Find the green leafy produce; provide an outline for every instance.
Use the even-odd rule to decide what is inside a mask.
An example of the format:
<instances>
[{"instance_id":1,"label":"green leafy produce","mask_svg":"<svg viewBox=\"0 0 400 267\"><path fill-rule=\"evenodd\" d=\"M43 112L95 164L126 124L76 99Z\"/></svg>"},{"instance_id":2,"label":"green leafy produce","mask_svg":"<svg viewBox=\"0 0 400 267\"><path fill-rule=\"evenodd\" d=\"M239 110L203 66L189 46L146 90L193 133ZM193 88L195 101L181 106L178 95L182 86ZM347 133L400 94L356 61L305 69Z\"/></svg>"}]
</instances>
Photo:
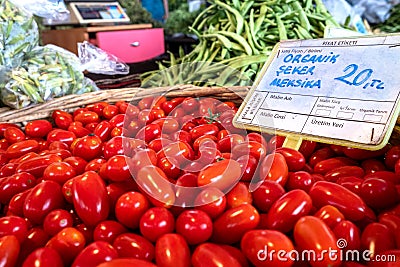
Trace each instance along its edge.
<instances>
[{"instance_id":1,"label":"green leafy produce","mask_svg":"<svg viewBox=\"0 0 400 267\"><path fill-rule=\"evenodd\" d=\"M281 40L292 39L307 39L323 37L326 26L340 27L327 10L321 0L225 0L209 0L211 5L202 11L197 17L190 28L192 32L198 36L199 42L189 54L184 55L182 50L178 58L172 54L169 62L159 63L159 70L144 73L142 77L142 83L144 87L161 86L170 86L179 83L186 83L192 81L197 85L210 83L209 80L217 78L218 86L223 86L244 84L248 85L250 80L254 80L268 58L275 44ZM239 70L241 75L231 75ZM214 66L210 65L211 61L218 64ZM207 62L207 64L199 64L199 62ZM172 67L182 65L186 67Z\"/></svg>"},{"instance_id":2,"label":"green leafy produce","mask_svg":"<svg viewBox=\"0 0 400 267\"><path fill-rule=\"evenodd\" d=\"M28 14L18 7L6 0L0 0L0 66L11 68L20 65L26 53L32 50L36 46L38 45L39 36L37 24L32 16Z\"/></svg>"},{"instance_id":3,"label":"green leafy produce","mask_svg":"<svg viewBox=\"0 0 400 267\"><path fill-rule=\"evenodd\" d=\"M150 13L145 9L142 7L141 3L137 0L121 0L119 1L121 5L125 10L127 14L130 19L130 23L135 24L151 23L155 27L162 27L162 23L157 21L152 18Z\"/></svg>"},{"instance_id":4,"label":"green leafy produce","mask_svg":"<svg viewBox=\"0 0 400 267\"><path fill-rule=\"evenodd\" d=\"M80 61L75 55L67 51L62 50L55 46L49 45L42 47L37 47L27 54L25 59L21 66L13 69L6 74L6 78L0 83L1 93L1 99L4 104L14 108L20 108L25 107L33 103L42 103L52 98L59 97L70 94L80 94L98 89L91 81L84 77L83 72L79 69Z\"/></svg>"},{"instance_id":5,"label":"green leafy produce","mask_svg":"<svg viewBox=\"0 0 400 267\"><path fill-rule=\"evenodd\" d=\"M169 14L169 16L165 24L166 33L168 34L181 33L187 34L191 33L189 28L193 23L198 15L200 14L201 10L201 9L196 11L190 12L189 11L189 7L187 3L181 5L178 9L172 10Z\"/></svg>"},{"instance_id":6,"label":"green leafy produce","mask_svg":"<svg viewBox=\"0 0 400 267\"><path fill-rule=\"evenodd\" d=\"M396 33L400 32L400 26L399 22L400 16L400 4L393 6L390 11L390 14L387 20L383 22L378 24L372 25L373 30L378 30L382 32L389 33Z\"/></svg>"}]
</instances>

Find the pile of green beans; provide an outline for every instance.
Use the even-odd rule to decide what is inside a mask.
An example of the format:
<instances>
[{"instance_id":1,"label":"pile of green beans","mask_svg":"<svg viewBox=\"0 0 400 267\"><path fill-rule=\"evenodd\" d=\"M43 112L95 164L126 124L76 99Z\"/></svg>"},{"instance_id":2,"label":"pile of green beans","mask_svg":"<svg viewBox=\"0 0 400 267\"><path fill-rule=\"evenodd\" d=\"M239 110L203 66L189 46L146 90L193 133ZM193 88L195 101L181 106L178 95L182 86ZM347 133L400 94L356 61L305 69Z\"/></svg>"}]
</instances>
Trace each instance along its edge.
<instances>
[{"instance_id":1,"label":"pile of green beans","mask_svg":"<svg viewBox=\"0 0 400 267\"><path fill-rule=\"evenodd\" d=\"M177 85L177 83L194 83L198 85L210 84L220 86L243 85L250 85L266 61L276 43L282 40L293 39L305 39L320 38L324 36L324 31L327 26L341 27L328 12L321 0L209 0L210 6L203 10L196 19L190 29L199 38L199 42L189 54L185 54L181 51L177 59L172 53L169 61L159 63L159 70L144 73L142 77L142 87ZM173 67L182 63L185 67ZM237 71L241 75L234 75ZM199 62L206 62L209 64L203 64Z\"/></svg>"},{"instance_id":2,"label":"pile of green beans","mask_svg":"<svg viewBox=\"0 0 400 267\"><path fill-rule=\"evenodd\" d=\"M39 46L27 53L25 59L21 65L8 71L5 78L0 83L0 97L2 102L8 106L18 109L22 108L34 103L42 103L50 99L71 94L80 94L97 90L97 88L94 83L87 79L79 68L80 64L80 60L73 54L68 51L61 50L54 46L49 45L47 46Z\"/></svg>"}]
</instances>

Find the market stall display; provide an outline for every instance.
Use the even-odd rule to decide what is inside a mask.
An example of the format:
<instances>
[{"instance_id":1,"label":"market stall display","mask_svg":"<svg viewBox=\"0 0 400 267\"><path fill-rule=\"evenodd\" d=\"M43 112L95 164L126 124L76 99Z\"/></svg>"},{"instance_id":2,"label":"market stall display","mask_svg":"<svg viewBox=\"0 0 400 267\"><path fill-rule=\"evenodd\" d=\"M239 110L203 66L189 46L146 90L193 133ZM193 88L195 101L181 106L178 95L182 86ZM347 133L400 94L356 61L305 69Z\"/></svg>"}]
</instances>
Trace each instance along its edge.
<instances>
[{"instance_id":1,"label":"market stall display","mask_svg":"<svg viewBox=\"0 0 400 267\"><path fill-rule=\"evenodd\" d=\"M2 104L16 109L25 107L34 104L42 103L50 99L70 94L79 94L92 91L98 89L96 85L89 79L84 76L81 61L77 56L59 47L50 45L46 46L39 46L39 31L33 15L20 6L16 5L12 2L7 0L0 1L0 12L1 16L0 23L1 28L0 37L1 41L0 46L0 99Z\"/></svg>"},{"instance_id":2,"label":"market stall display","mask_svg":"<svg viewBox=\"0 0 400 267\"><path fill-rule=\"evenodd\" d=\"M117 264L138 264L142 266L210 266L216 262L222 266L296 266L300 264L288 256L303 250L313 251L320 257L325 249L369 251L369 256L355 263L354 259L344 258L333 260L327 257L321 262L310 260L305 266L382 266L370 263L370 257L385 257L389 263L397 264L400 256L398 248L399 167L399 146L389 145L379 151L369 151L314 142L304 141L299 150L282 147L283 137L246 131L233 127L232 119L242 98L248 91L249 87L201 88L187 85L173 88L136 89L131 105L117 95L107 103L100 97L68 113L58 109L51 112L50 121L41 119L29 121L22 129L18 124L1 123L1 152L0 186L3 215L0 219L0 253L4 253L6 262L24 261L26 266L35 261L51 260L55 264L66 266L120 266ZM283 262L268 251L277 248L285 251ZM185 194L177 185L192 187L198 194ZM254 192L248 191L249 182L260 181L259 186ZM222 193L232 185L230 192ZM171 185L163 182L167 178Z\"/></svg>"},{"instance_id":3,"label":"market stall display","mask_svg":"<svg viewBox=\"0 0 400 267\"><path fill-rule=\"evenodd\" d=\"M214 20L229 22L234 29L228 31L217 29L200 34L200 46L210 42L214 50L195 48L198 59L211 59L209 63L176 61L171 68L152 75L152 80L146 80L149 87L102 90L81 94L70 94L16 110L10 107L0 109L0 259L4 266L34 266L113 267L117 266L164 267L253 267L397 267L400 261L400 146L393 141L376 151L372 151L313 141L303 141L297 150L284 145L285 137L274 134L236 128L232 122L240 104L249 91L253 77L268 58L272 44L287 38L312 38L326 26L328 15L319 1L275 1L245 2L233 1L230 6L216 0L202 16L212 11ZM40 89L43 83L53 82L61 92L64 86L57 78L43 79L40 69L50 68L50 78L57 71L67 75L72 59L63 66L52 50L42 47L32 60L21 64L38 80L33 84ZM253 29L267 25L273 28L267 35ZM227 57L219 64L208 64L222 56ZM189 81L201 82L203 86L181 84ZM238 81L244 81L245 86L227 86ZM247 15L243 17L236 9L239 5ZM254 11L256 7L266 11L264 15ZM187 66L196 68L191 70L179 68ZM210 78L221 78L215 83Z\"/></svg>"},{"instance_id":4,"label":"market stall display","mask_svg":"<svg viewBox=\"0 0 400 267\"><path fill-rule=\"evenodd\" d=\"M199 44L186 56L182 52L178 58L171 54L170 62L159 63L159 70L174 69L175 65L185 66L184 75L181 70L178 77L175 72L170 74L171 79L167 79L166 75L161 76L159 71L148 72L143 74L143 86L147 87L164 85L169 86L190 81L204 81L212 80L207 76L211 74L216 76L225 70L226 66L231 67L232 72L223 74L227 77L236 70L240 70L242 74L250 80L254 81L257 73L259 72L275 44L281 40L292 39L300 39L323 38L325 29L330 26L343 27L334 20L320 0L306 1L301 0L291 1L282 0L276 1L226 1L212 0L210 5L199 14L190 29L199 38ZM218 85L239 85L240 81L236 79L229 81L225 80ZM209 68L209 62L221 64L213 69ZM197 64L200 62L206 62L206 64Z\"/></svg>"}]
</instances>

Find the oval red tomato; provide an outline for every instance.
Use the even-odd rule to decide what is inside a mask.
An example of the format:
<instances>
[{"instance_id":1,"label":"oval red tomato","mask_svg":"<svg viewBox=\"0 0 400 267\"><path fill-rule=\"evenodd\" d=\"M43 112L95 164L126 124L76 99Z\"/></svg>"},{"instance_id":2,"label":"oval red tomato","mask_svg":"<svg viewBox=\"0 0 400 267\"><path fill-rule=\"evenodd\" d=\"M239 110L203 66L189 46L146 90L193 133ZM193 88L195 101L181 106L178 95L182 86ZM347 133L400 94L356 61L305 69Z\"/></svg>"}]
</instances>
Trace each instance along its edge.
<instances>
[{"instance_id":1,"label":"oval red tomato","mask_svg":"<svg viewBox=\"0 0 400 267\"><path fill-rule=\"evenodd\" d=\"M108 217L110 209L110 205L104 181L100 177L97 173L90 171L79 176L74 178L72 185L73 201L74 208L77 214L82 221L88 226L94 226Z\"/></svg>"},{"instance_id":2,"label":"oval red tomato","mask_svg":"<svg viewBox=\"0 0 400 267\"><path fill-rule=\"evenodd\" d=\"M294 262L292 253L294 250L294 246L291 240L284 234L275 230L252 230L245 233L240 244L241 249L246 256L255 266L266 267L288 267L292 266Z\"/></svg>"},{"instance_id":3,"label":"oval red tomato","mask_svg":"<svg viewBox=\"0 0 400 267\"><path fill-rule=\"evenodd\" d=\"M31 222L35 224L41 224L47 214L51 211L55 209L62 208L65 204L61 189L61 185L53 181L43 181L35 186L28 194L24 202L23 211L24 216Z\"/></svg>"},{"instance_id":4,"label":"oval red tomato","mask_svg":"<svg viewBox=\"0 0 400 267\"><path fill-rule=\"evenodd\" d=\"M191 267L190 256L190 250L188 245L185 240L181 235L174 233L169 233L163 235L157 240L155 248L155 260L158 266L167 267Z\"/></svg>"}]
</instances>

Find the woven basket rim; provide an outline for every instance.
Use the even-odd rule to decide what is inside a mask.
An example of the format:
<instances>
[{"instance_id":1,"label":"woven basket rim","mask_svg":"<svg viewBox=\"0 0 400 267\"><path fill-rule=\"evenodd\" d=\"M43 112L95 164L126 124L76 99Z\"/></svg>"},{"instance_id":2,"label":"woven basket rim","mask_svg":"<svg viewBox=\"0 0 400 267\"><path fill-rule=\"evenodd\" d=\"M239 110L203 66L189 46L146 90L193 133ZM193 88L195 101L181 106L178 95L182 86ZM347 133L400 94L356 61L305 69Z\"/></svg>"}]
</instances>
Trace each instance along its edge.
<instances>
[{"instance_id":1,"label":"woven basket rim","mask_svg":"<svg viewBox=\"0 0 400 267\"><path fill-rule=\"evenodd\" d=\"M8 107L0 108L0 122L19 123L23 123L38 119L44 119L50 117L52 112L57 109L68 111L72 111L80 107L93 103L103 101L111 103L115 103L119 101L138 101L146 96L157 95L163 95L167 97L204 97L208 96L220 99L241 102L244 98L250 89L250 86L229 86L225 87L219 86L214 86L204 87L187 84L185 85L179 85L147 88L137 87L132 87L113 89L108 89L76 95L68 95L50 100L44 103L32 105L21 109L13 109Z\"/></svg>"}]
</instances>

